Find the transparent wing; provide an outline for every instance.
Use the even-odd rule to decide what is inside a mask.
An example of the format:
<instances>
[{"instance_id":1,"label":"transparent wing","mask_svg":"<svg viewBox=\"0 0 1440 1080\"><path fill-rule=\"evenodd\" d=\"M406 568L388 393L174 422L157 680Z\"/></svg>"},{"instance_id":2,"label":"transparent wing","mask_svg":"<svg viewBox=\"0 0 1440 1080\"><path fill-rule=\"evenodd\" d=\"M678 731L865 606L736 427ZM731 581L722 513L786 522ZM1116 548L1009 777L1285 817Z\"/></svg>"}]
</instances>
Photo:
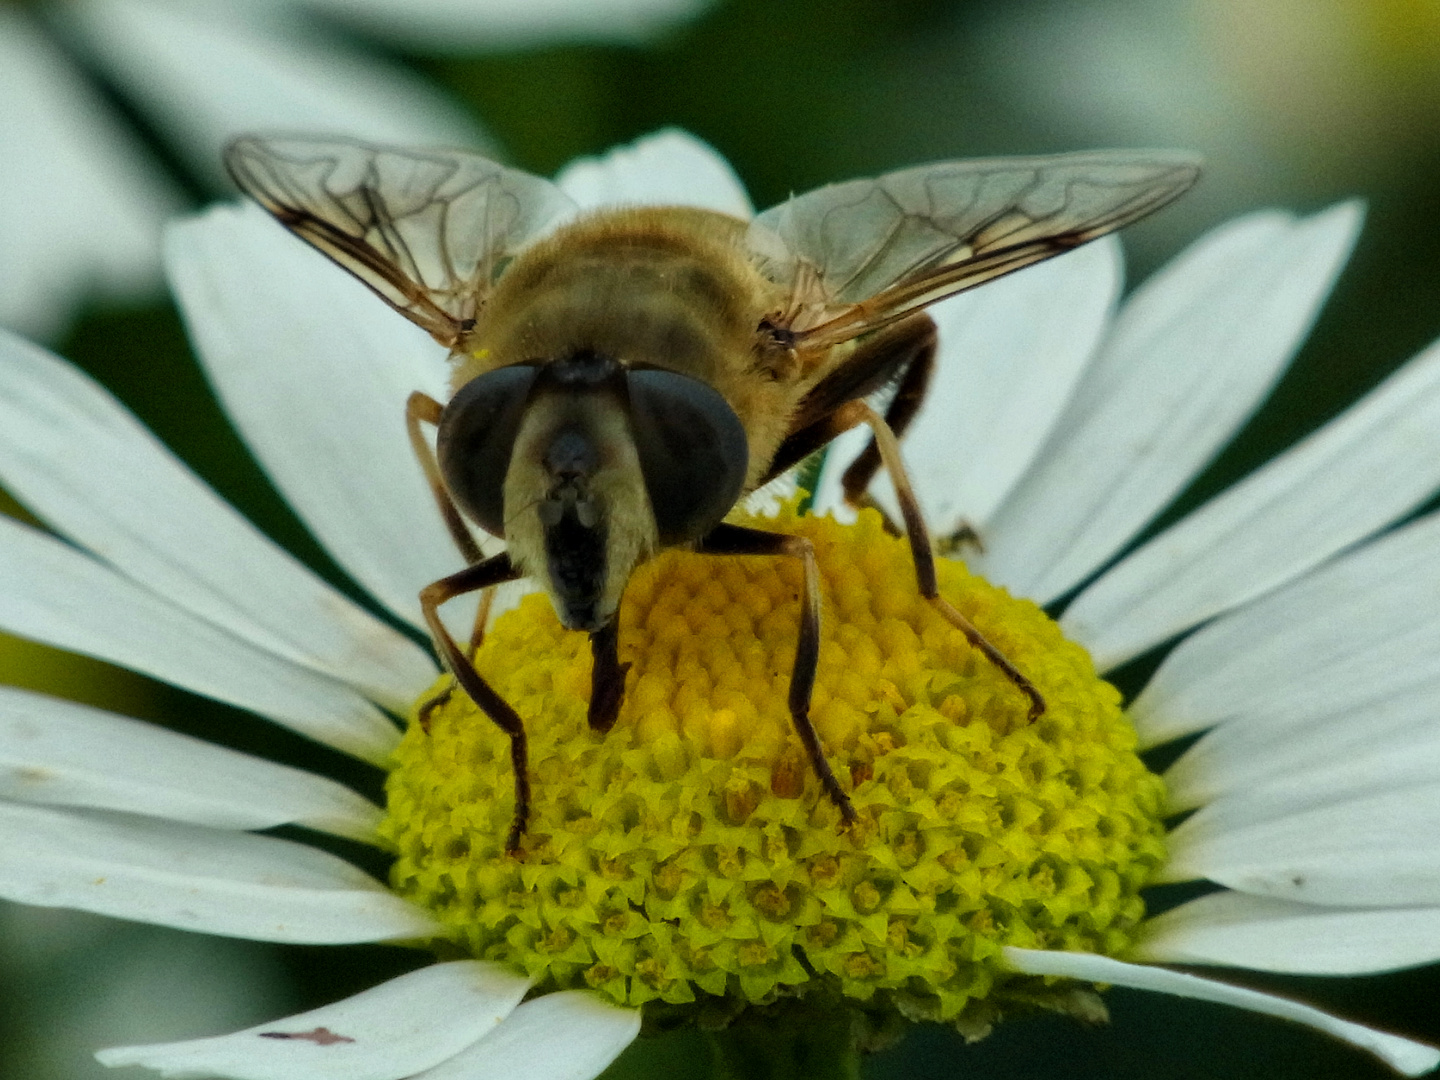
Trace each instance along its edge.
<instances>
[{"instance_id":1,"label":"transparent wing","mask_svg":"<svg viewBox=\"0 0 1440 1080\"><path fill-rule=\"evenodd\" d=\"M576 209L570 198L550 182L464 151L396 149L340 139L248 136L233 141L225 152L225 163L236 184L287 227L365 283L384 300L448 347L453 347L470 323L509 256Z\"/></svg>"},{"instance_id":2,"label":"transparent wing","mask_svg":"<svg viewBox=\"0 0 1440 1080\"><path fill-rule=\"evenodd\" d=\"M832 345L898 320L934 302L1068 250L1121 227L1165 205L1189 188L1198 176L1199 160L1192 154L1162 151L1102 151L1044 157L944 162L830 186L794 198L757 216L746 239L761 269L774 280L791 287L790 304L775 322L788 326L808 348Z\"/></svg>"}]
</instances>

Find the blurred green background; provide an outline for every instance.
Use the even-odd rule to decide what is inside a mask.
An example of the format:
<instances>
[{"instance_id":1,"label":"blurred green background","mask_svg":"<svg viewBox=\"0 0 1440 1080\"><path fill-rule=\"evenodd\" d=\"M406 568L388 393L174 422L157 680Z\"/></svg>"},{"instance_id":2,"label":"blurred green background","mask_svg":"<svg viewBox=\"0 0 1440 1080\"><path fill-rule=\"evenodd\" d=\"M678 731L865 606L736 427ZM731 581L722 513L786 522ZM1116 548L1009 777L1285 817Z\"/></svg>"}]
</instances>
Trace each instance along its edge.
<instances>
[{"instance_id":1,"label":"blurred green background","mask_svg":"<svg viewBox=\"0 0 1440 1080\"><path fill-rule=\"evenodd\" d=\"M725 0L645 46L577 44L436 58L345 32L351 45L384 54L443 88L477 116L506 160L540 174L666 125L680 125L710 142L731 160L760 208L825 182L939 158L1036 153L1104 146L1182 146L1204 152L1208 170L1199 187L1176 206L1124 234L1132 283L1207 228L1237 213L1270 205L1309 211L1358 194L1370 212L1355 257L1298 361L1261 413L1186 496L1192 503L1224 486L1342 409L1440 332L1440 3L1424 0ZM100 1073L87 1051L118 1040L177 1038L231 1028L332 1000L413 966L421 959L390 948L287 948L211 939L62 912L0 906L0 1078L66 1080ZM1216 1007L1117 990L1109 996L1114 1022L1096 1030L1049 1018L1012 1023L974 1047L942 1028L923 1029L867 1063L867 1076L879 1077L1354 1078L1390 1075L1370 1059L1299 1028ZM332 581L354 591L297 523L231 433L191 359L174 309L161 301L128 308L94 304L52 345L102 380L228 499ZM242 714L134 676L23 644L0 640L0 680L74 697L338 776L375 795L376 777ZM1424 970L1368 979L1292 979L1237 973L1235 981L1290 993L1357 1020L1440 1042L1440 974ZM676 1035L631 1049L615 1074L705 1075L705 1050ZM137 115L150 146L197 206L218 195Z\"/></svg>"}]
</instances>

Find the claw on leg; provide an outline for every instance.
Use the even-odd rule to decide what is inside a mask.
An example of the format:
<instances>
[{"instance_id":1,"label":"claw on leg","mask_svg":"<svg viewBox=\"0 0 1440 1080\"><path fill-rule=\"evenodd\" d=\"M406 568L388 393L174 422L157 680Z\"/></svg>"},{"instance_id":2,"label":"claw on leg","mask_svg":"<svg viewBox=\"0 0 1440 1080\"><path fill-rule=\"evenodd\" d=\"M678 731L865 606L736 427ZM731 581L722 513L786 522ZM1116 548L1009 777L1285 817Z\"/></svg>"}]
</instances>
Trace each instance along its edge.
<instances>
[{"instance_id":1,"label":"claw on leg","mask_svg":"<svg viewBox=\"0 0 1440 1080\"><path fill-rule=\"evenodd\" d=\"M419 703L416 710L417 720L422 730L428 735L430 731L430 717L433 712L447 703L453 695L457 685L454 676L447 673L445 684L430 694Z\"/></svg>"}]
</instances>

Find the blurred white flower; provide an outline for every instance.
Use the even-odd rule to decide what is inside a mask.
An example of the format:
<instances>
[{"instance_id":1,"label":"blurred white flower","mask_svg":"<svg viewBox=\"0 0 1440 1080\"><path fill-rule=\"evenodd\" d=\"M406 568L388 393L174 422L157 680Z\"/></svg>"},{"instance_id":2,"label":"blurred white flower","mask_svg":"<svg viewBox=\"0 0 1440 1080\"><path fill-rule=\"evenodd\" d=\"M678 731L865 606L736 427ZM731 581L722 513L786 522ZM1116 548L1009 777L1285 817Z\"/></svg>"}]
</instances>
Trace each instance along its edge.
<instances>
[{"instance_id":1,"label":"blurred white flower","mask_svg":"<svg viewBox=\"0 0 1440 1080\"><path fill-rule=\"evenodd\" d=\"M303 0L310 6L418 49L437 52L464 52L529 47L544 43L582 41L608 41L639 44L651 41L674 25L699 15L715 0L442 0Z\"/></svg>"},{"instance_id":2,"label":"blurred white flower","mask_svg":"<svg viewBox=\"0 0 1440 1080\"><path fill-rule=\"evenodd\" d=\"M44 339L58 335L89 290L117 299L135 299L158 287L157 239L161 222L183 204L178 193L66 57L22 10L0 6L0 96L7 104L0 111L0 323Z\"/></svg>"},{"instance_id":3,"label":"blurred white flower","mask_svg":"<svg viewBox=\"0 0 1440 1080\"><path fill-rule=\"evenodd\" d=\"M41 340L62 334L82 300L93 294L124 302L159 291L159 224L184 205L184 197L121 114L88 79L76 60L105 80L206 186L221 185L220 149L231 136L249 130L310 130L409 144L485 145L483 132L460 106L416 74L329 31L321 15L417 48L519 47L557 40L636 40L700 10L708 0L489 0L480 4L463 0L277 0L239 5L212 0L54 0L35 9L0 8L0 324Z\"/></svg>"}]
</instances>

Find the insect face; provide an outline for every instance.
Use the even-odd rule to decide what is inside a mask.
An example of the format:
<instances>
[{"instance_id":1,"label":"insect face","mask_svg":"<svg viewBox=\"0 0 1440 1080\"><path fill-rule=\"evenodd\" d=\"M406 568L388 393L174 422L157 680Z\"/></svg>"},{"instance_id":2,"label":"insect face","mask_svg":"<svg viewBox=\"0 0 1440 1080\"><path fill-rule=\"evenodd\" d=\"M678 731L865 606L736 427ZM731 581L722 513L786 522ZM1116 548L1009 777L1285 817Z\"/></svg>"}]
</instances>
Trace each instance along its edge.
<instances>
[{"instance_id":1,"label":"insect face","mask_svg":"<svg viewBox=\"0 0 1440 1080\"><path fill-rule=\"evenodd\" d=\"M441 413L436 444L440 473L451 496L471 518L508 543L513 563L524 573L544 582L564 626L594 632L612 621L631 571L659 547L695 541L716 526L739 497L749 465L747 439L739 419L720 394L700 380L662 369L629 368L614 359L583 350L547 363L499 367L468 382Z\"/></svg>"}]
</instances>

